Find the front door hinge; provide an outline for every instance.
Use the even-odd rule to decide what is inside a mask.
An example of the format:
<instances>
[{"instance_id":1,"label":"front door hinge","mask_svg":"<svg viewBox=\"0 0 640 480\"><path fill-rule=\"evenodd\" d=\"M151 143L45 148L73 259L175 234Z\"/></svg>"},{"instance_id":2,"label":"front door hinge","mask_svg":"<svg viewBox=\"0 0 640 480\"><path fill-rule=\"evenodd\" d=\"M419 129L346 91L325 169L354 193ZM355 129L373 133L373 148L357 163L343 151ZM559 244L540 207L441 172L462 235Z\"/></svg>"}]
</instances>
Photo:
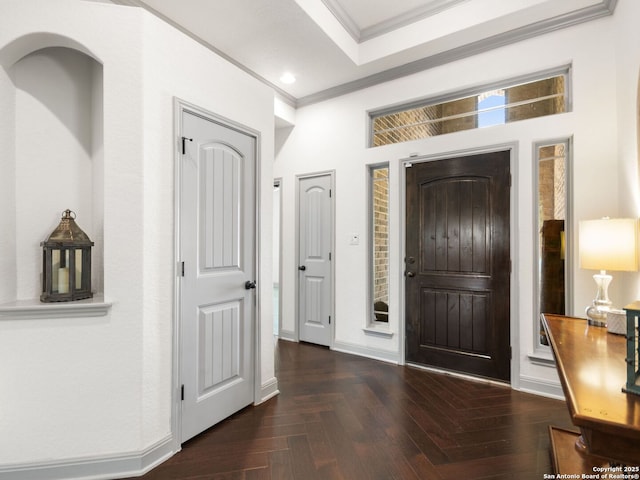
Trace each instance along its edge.
<instances>
[{"instance_id":1,"label":"front door hinge","mask_svg":"<svg viewBox=\"0 0 640 480\"><path fill-rule=\"evenodd\" d=\"M179 266L179 276L184 277L185 275L185 262L180 262L178 268Z\"/></svg>"},{"instance_id":2,"label":"front door hinge","mask_svg":"<svg viewBox=\"0 0 640 480\"><path fill-rule=\"evenodd\" d=\"M332 259L332 254L333 253L329 252L329 258L328 258L330 262Z\"/></svg>"},{"instance_id":3,"label":"front door hinge","mask_svg":"<svg viewBox=\"0 0 640 480\"><path fill-rule=\"evenodd\" d=\"M329 197L332 198L332 191L333 190L329 189Z\"/></svg>"},{"instance_id":4,"label":"front door hinge","mask_svg":"<svg viewBox=\"0 0 640 480\"><path fill-rule=\"evenodd\" d=\"M510 360L514 359L513 358L512 346L510 346Z\"/></svg>"},{"instance_id":5,"label":"front door hinge","mask_svg":"<svg viewBox=\"0 0 640 480\"><path fill-rule=\"evenodd\" d=\"M329 326L331 323L331 316L329 316Z\"/></svg>"},{"instance_id":6,"label":"front door hinge","mask_svg":"<svg viewBox=\"0 0 640 480\"><path fill-rule=\"evenodd\" d=\"M181 385L181 401L184 401L184 385L185 384Z\"/></svg>"},{"instance_id":7,"label":"front door hinge","mask_svg":"<svg viewBox=\"0 0 640 480\"><path fill-rule=\"evenodd\" d=\"M182 154L184 155L186 152L186 148L185 143L187 140L191 142L193 141L193 138L188 138L183 136L181 137L182 145Z\"/></svg>"}]
</instances>

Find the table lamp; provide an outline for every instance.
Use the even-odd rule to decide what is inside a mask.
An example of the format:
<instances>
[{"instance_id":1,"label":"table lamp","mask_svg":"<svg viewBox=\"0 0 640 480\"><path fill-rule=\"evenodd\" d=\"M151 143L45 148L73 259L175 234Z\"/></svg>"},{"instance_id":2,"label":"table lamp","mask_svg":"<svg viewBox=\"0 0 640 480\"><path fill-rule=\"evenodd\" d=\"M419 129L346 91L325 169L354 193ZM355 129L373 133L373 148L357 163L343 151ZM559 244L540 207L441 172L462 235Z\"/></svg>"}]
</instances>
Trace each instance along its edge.
<instances>
[{"instance_id":1,"label":"table lamp","mask_svg":"<svg viewBox=\"0 0 640 480\"><path fill-rule=\"evenodd\" d=\"M579 247L580 267L584 269L600 270L600 273L592 275L597 285L597 294L592 304L585 309L589 325L600 326L606 326L606 316L612 304L608 296L608 288L613 276L607 274L605 270L624 271L636 271L638 267L637 241L638 231L637 220L632 218L625 218L611 219L607 217L597 220L579 221Z\"/></svg>"}]
</instances>

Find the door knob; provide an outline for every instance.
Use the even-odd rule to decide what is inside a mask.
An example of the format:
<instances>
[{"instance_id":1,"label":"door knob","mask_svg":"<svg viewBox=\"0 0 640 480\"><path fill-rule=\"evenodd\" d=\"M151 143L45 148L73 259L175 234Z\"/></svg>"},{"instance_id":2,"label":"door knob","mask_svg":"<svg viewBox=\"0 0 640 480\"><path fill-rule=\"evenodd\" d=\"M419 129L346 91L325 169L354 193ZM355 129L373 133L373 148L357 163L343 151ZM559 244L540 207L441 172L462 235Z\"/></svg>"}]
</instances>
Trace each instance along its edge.
<instances>
[{"instance_id":1,"label":"door knob","mask_svg":"<svg viewBox=\"0 0 640 480\"><path fill-rule=\"evenodd\" d=\"M297 268L301 271L305 271L306 270L306 266L304 265L302 265Z\"/></svg>"},{"instance_id":2,"label":"door knob","mask_svg":"<svg viewBox=\"0 0 640 480\"><path fill-rule=\"evenodd\" d=\"M255 289L256 287L256 282L254 281L246 281L244 285L245 289L249 290L251 289Z\"/></svg>"},{"instance_id":3,"label":"door knob","mask_svg":"<svg viewBox=\"0 0 640 480\"><path fill-rule=\"evenodd\" d=\"M405 276L411 278L415 276L415 273L410 271L406 271L405 274Z\"/></svg>"}]
</instances>

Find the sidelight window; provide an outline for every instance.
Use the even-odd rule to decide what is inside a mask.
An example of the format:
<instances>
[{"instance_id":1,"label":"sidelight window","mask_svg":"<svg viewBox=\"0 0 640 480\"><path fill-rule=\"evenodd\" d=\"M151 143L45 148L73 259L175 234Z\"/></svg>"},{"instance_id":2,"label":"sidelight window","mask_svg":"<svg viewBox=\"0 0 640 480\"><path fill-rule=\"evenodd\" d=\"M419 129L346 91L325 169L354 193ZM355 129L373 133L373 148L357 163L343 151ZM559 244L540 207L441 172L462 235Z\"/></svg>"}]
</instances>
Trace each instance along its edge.
<instances>
[{"instance_id":1,"label":"sidelight window","mask_svg":"<svg viewBox=\"0 0 640 480\"><path fill-rule=\"evenodd\" d=\"M374 147L431 137L443 134L507 123L570 111L570 66L565 67L483 86L380 110L369 112L370 122L369 146Z\"/></svg>"},{"instance_id":2,"label":"sidelight window","mask_svg":"<svg viewBox=\"0 0 640 480\"><path fill-rule=\"evenodd\" d=\"M537 274L536 294L537 305L535 318L536 330L535 350L548 346L546 335L539 318L539 313L569 315L568 307L571 303L569 297L571 291L569 287L568 262L572 259L568 250L571 236L569 216L569 179L570 139L564 139L557 141L541 142L534 145L534 162L536 173L536 192L537 198L536 207L536 260Z\"/></svg>"},{"instance_id":3,"label":"sidelight window","mask_svg":"<svg viewBox=\"0 0 640 480\"><path fill-rule=\"evenodd\" d=\"M370 293L372 314L370 323L374 324L377 322L388 323L389 301L389 170L388 165L372 167L370 171L370 243L371 247L370 256Z\"/></svg>"}]
</instances>

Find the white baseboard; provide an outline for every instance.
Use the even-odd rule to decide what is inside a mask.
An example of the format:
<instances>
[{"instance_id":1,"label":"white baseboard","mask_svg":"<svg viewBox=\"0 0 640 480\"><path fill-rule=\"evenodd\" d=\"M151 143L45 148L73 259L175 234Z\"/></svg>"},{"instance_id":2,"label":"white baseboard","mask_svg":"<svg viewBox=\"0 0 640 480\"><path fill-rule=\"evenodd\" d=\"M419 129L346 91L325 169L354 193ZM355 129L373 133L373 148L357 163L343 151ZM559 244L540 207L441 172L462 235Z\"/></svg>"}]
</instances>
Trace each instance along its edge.
<instances>
[{"instance_id":1,"label":"white baseboard","mask_svg":"<svg viewBox=\"0 0 640 480\"><path fill-rule=\"evenodd\" d=\"M395 364L399 364L399 353L390 351L375 349L345 342L341 342L335 341L332 347L332 350L364 357Z\"/></svg>"},{"instance_id":2,"label":"white baseboard","mask_svg":"<svg viewBox=\"0 0 640 480\"><path fill-rule=\"evenodd\" d=\"M50 462L41 462L29 464L19 464L0 466L0 480L97 480L129 477L142 475L169 458L180 450L180 445L175 443L171 434L143 451L120 455L112 456L91 457L79 459L73 459Z\"/></svg>"},{"instance_id":3,"label":"white baseboard","mask_svg":"<svg viewBox=\"0 0 640 480\"><path fill-rule=\"evenodd\" d=\"M278 383L277 379L278 378L274 377L263 384L262 383L260 397L261 399L260 404L279 394Z\"/></svg>"},{"instance_id":4,"label":"white baseboard","mask_svg":"<svg viewBox=\"0 0 640 480\"><path fill-rule=\"evenodd\" d=\"M561 386L558 382L543 380L539 378L532 377L521 375L520 378L520 384L518 390L521 391L547 397L559 400L565 400L564 394Z\"/></svg>"},{"instance_id":5,"label":"white baseboard","mask_svg":"<svg viewBox=\"0 0 640 480\"><path fill-rule=\"evenodd\" d=\"M289 341L296 342L299 340L297 339L294 331L280 330L278 337L280 339Z\"/></svg>"}]
</instances>

